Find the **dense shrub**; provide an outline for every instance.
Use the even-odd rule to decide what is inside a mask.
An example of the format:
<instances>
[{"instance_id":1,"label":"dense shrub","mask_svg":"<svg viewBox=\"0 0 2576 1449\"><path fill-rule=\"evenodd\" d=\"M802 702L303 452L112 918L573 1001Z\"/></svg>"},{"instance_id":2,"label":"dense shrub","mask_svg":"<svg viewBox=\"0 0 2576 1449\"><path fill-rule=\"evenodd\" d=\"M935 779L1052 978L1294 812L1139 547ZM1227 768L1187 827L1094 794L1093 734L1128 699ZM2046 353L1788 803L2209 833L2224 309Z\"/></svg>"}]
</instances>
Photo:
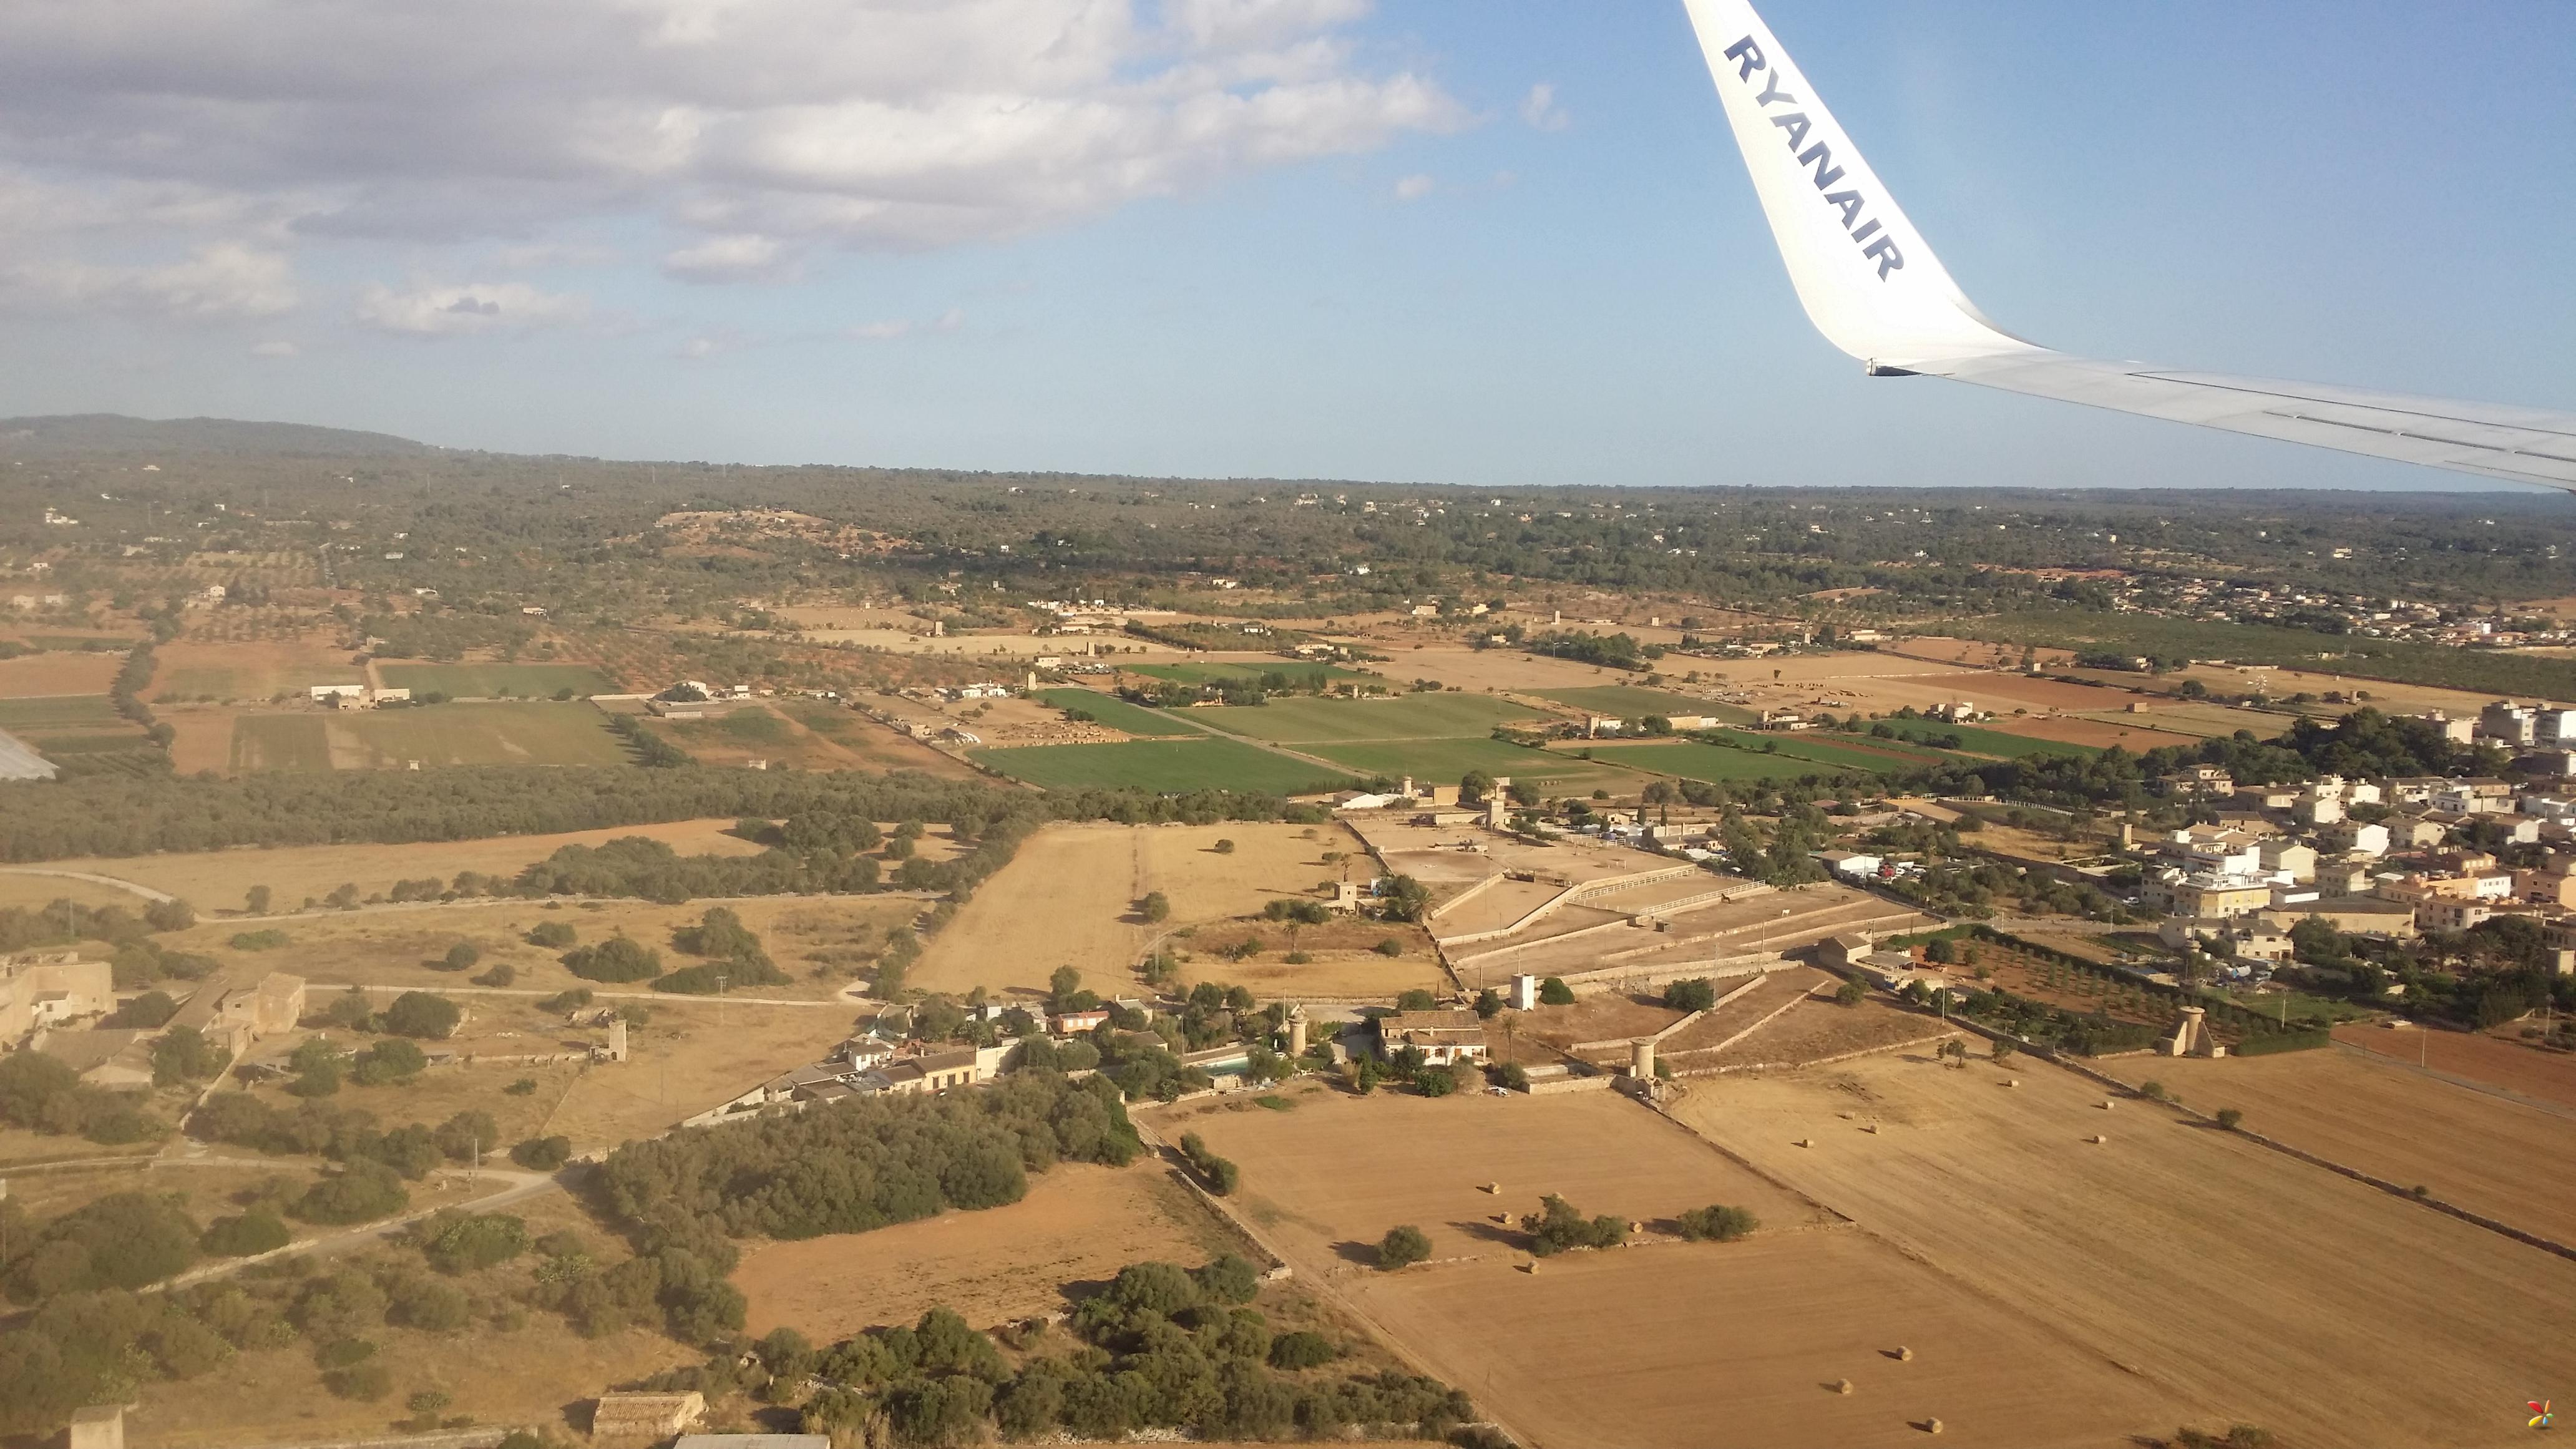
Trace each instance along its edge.
<instances>
[{"instance_id":1,"label":"dense shrub","mask_svg":"<svg viewBox=\"0 0 2576 1449\"><path fill-rule=\"evenodd\" d=\"M1576 999L1572 990L1562 979L1551 976L1540 983L1539 1000L1544 1005L1572 1005Z\"/></svg>"},{"instance_id":2,"label":"dense shrub","mask_svg":"<svg viewBox=\"0 0 2576 1449\"><path fill-rule=\"evenodd\" d=\"M1219 1196L1231 1195L1239 1181L1239 1169L1235 1163L1210 1151L1196 1133L1184 1133L1180 1144L1182 1155L1208 1189Z\"/></svg>"},{"instance_id":3,"label":"dense shrub","mask_svg":"<svg viewBox=\"0 0 2576 1449\"><path fill-rule=\"evenodd\" d=\"M523 938L531 945L551 949L559 949L571 947L577 939L576 929L568 923L556 921L543 921L531 928Z\"/></svg>"},{"instance_id":4,"label":"dense shrub","mask_svg":"<svg viewBox=\"0 0 2576 1449\"><path fill-rule=\"evenodd\" d=\"M1625 1241L1630 1227L1625 1219L1609 1215L1587 1218L1567 1200L1552 1194L1544 1197L1542 1215L1532 1234L1532 1252L1539 1257L1574 1249L1593 1249L1613 1247Z\"/></svg>"},{"instance_id":5,"label":"dense shrub","mask_svg":"<svg viewBox=\"0 0 2576 1449\"><path fill-rule=\"evenodd\" d=\"M352 1079L361 1085L372 1086L404 1082L415 1076L427 1066L427 1057L412 1041L396 1037L379 1041L355 1056L351 1070ZM389 1030L394 1012L387 1012Z\"/></svg>"},{"instance_id":6,"label":"dense shrub","mask_svg":"<svg viewBox=\"0 0 2576 1449\"><path fill-rule=\"evenodd\" d=\"M1750 1210L1735 1206L1714 1205L1682 1212L1677 1220L1681 1235L1688 1240L1730 1242L1749 1234L1758 1228L1758 1219Z\"/></svg>"},{"instance_id":7,"label":"dense shrub","mask_svg":"<svg viewBox=\"0 0 2576 1449\"><path fill-rule=\"evenodd\" d=\"M561 959L562 964L576 976L603 983L616 984L645 980L661 974L660 956L656 952L622 935L568 952Z\"/></svg>"},{"instance_id":8,"label":"dense shrub","mask_svg":"<svg viewBox=\"0 0 2576 1449\"><path fill-rule=\"evenodd\" d=\"M12 1298L29 1301L102 1289L136 1289L183 1271L196 1261L200 1233L173 1196L123 1191L102 1197L46 1222L8 1266L7 1290Z\"/></svg>"},{"instance_id":9,"label":"dense shrub","mask_svg":"<svg viewBox=\"0 0 2576 1449\"><path fill-rule=\"evenodd\" d=\"M1664 1004L1671 1009L1689 1012L1709 1010L1714 1004L1717 994L1713 984L1707 978L1691 978L1668 983L1663 993Z\"/></svg>"},{"instance_id":10,"label":"dense shrub","mask_svg":"<svg viewBox=\"0 0 2576 1449\"><path fill-rule=\"evenodd\" d=\"M419 1236L425 1258L443 1273L458 1274L478 1270L512 1259L526 1250L528 1242L524 1221L507 1214L473 1214L453 1209L435 1215L420 1227Z\"/></svg>"},{"instance_id":11,"label":"dense shrub","mask_svg":"<svg viewBox=\"0 0 2576 1449\"><path fill-rule=\"evenodd\" d=\"M264 1209L255 1209L239 1215L220 1217L210 1222L200 1240L201 1247L212 1256L245 1257L267 1252L286 1245L291 1239L291 1231L279 1217Z\"/></svg>"},{"instance_id":12,"label":"dense shrub","mask_svg":"<svg viewBox=\"0 0 2576 1449\"><path fill-rule=\"evenodd\" d=\"M1322 1365L1339 1356L1339 1351L1332 1341L1317 1333L1300 1330L1274 1336L1266 1359L1275 1368L1290 1371L1297 1371Z\"/></svg>"}]
</instances>

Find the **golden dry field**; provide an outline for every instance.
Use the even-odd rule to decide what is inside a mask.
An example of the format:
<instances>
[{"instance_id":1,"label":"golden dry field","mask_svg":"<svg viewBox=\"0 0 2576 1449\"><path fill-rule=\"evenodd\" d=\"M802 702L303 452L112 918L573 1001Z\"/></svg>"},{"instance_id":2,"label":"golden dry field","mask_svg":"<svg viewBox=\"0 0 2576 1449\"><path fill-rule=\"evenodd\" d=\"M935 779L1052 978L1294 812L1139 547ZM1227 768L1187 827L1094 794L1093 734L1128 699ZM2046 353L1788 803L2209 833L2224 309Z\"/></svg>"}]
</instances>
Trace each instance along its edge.
<instances>
[{"instance_id":1,"label":"golden dry field","mask_svg":"<svg viewBox=\"0 0 2576 1449\"><path fill-rule=\"evenodd\" d=\"M116 653L77 651L51 651L0 660L0 699L72 695L103 695L123 664L123 655Z\"/></svg>"},{"instance_id":2,"label":"golden dry field","mask_svg":"<svg viewBox=\"0 0 2576 1449\"><path fill-rule=\"evenodd\" d=\"M2000 1303L2093 1362L2115 1364L2159 1407L2146 1421L2102 1415L2101 1429L2169 1433L2174 1424L2257 1423L2290 1444L2487 1444L2520 1436L2523 1398L2545 1397L2567 1370L2562 1346L2576 1328L2576 1265L2131 1098L2105 1111L2103 1088L2040 1062L1946 1070L1915 1053L1786 1074L1691 1084L1675 1115L1732 1152L1836 1210L1956 1284L1958 1296ZM1999 1411L1969 1406L1955 1422L1973 1429Z\"/></svg>"},{"instance_id":3,"label":"golden dry field","mask_svg":"<svg viewBox=\"0 0 2576 1449\"><path fill-rule=\"evenodd\" d=\"M2115 1075L2134 1085L2154 1078L2197 1111L2241 1110L2245 1128L2404 1186L2422 1185L2443 1200L2560 1242L2576 1243L2576 1108L2530 1102L2445 1081L2405 1062L2337 1048L2240 1059L2120 1060Z\"/></svg>"},{"instance_id":4,"label":"golden dry field","mask_svg":"<svg viewBox=\"0 0 2576 1449\"><path fill-rule=\"evenodd\" d=\"M1063 1163L1030 1178L1027 1196L1019 1203L973 1212L953 1211L872 1231L752 1246L733 1276L748 1301L747 1331L757 1336L779 1326L793 1327L817 1343L831 1342L875 1325L909 1323L933 1306L948 1306L978 1327L1061 1311L1067 1285L1105 1281L1129 1263L1155 1258L1192 1266L1235 1247L1230 1234L1164 1166L1148 1158L1122 1169Z\"/></svg>"},{"instance_id":5,"label":"golden dry field","mask_svg":"<svg viewBox=\"0 0 2576 1449\"><path fill-rule=\"evenodd\" d=\"M146 697L168 695L187 700L265 702L285 693L303 697L313 685L365 683L364 667L351 663L351 651L317 635L298 639L251 642L208 642L185 638L160 646L154 653L156 669Z\"/></svg>"},{"instance_id":6,"label":"golden dry field","mask_svg":"<svg viewBox=\"0 0 2576 1449\"><path fill-rule=\"evenodd\" d=\"M761 847L726 833L735 823L730 819L672 822L557 834L401 845L368 844L261 848L51 862L48 866L128 880L190 900L203 912L241 910L246 890L258 883L272 887L275 909L292 911L307 895L320 898L344 883L357 884L362 897L386 891L398 880L436 876L446 881L463 871L509 876L567 844L596 845L631 835L664 841L681 854L757 854Z\"/></svg>"},{"instance_id":7,"label":"golden dry field","mask_svg":"<svg viewBox=\"0 0 2576 1449\"><path fill-rule=\"evenodd\" d=\"M1301 1093L1291 1113L1185 1108L1150 1118L1166 1137L1193 1130L1244 1171L1234 1203L1284 1252L1301 1277L1318 1277L1372 1326L1539 1449L1587 1445L1893 1445L1920 1442L1936 1417L1949 1441L1998 1445L2127 1443L2127 1435L2173 1427L2149 1387L1766 1180L1639 1105L1610 1094L1440 1098ZM1534 1259L1495 1214L1532 1212L1547 1192L1650 1225L1639 1246ZM1687 1244L1656 1227L1681 1210L1718 1203L1751 1208L1762 1228L1738 1244ZM1433 1242L1430 1262L1390 1275L1367 1266L1374 1241L1399 1222L1418 1225Z\"/></svg>"}]
</instances>

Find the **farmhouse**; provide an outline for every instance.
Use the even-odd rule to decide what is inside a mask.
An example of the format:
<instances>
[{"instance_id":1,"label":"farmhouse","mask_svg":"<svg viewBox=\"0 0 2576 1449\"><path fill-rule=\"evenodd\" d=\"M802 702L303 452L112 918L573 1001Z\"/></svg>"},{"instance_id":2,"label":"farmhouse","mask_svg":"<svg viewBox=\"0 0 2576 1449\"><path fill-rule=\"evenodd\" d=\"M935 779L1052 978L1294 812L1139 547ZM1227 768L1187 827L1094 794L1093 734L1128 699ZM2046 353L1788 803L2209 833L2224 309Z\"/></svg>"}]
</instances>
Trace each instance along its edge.
<instances>
[{"instance_id":1,"label":"farmhouse","mask_svg":"<svg viewBox=\"0 0 2576 1449\"><path fill-rule=\"evenodd\" d=\"M72 951L0 961L0 1044L13 1043L31 1031L77 1018L105 1013L115 1006L111 967L105 962L84 962Z\"/></svg>"},{"instance_id":2,"label":"farmhouse","mask_svg":"<svg viewBox=\"0 0 2576 1449\"><path fill-rule=\"evenodd\" d=\"M701 1392L690 1391L683 1393L651 1393L611 1392L600 1395L592 1416L592 1436L597 1439L611 1438L657 1440L672 1436L704 1416L706 1405Z\"/></svg>"},{"instance_id":3,"label":"farmhouse","mask_svg":"<svg viewBox=\"0 0 2576 1449\"><path fill-rule=\"evenodd\" d=\"M305 1011L306 985L304 978L272 971L252 987L236 987L220 979L202 987L184 1003L168 1025L193 1027L214 1043L238 1056L259 1040L292 1030Z\"/></svg>"},{"instance_id":4,"label":"farmhouse","mask_svg":"<svg viewBox=\"0 0 2576 1449\"><path fill-rule=\"evenodd\" d=\"M1390 1059L1408 1046L1420 1051L1426 1064L1439 1065L1486 1059L1489 1050L1483 1020L1470 1010L1398 1011L1375 1019L1382 1056Z\"/></svg>"}]
</instances>

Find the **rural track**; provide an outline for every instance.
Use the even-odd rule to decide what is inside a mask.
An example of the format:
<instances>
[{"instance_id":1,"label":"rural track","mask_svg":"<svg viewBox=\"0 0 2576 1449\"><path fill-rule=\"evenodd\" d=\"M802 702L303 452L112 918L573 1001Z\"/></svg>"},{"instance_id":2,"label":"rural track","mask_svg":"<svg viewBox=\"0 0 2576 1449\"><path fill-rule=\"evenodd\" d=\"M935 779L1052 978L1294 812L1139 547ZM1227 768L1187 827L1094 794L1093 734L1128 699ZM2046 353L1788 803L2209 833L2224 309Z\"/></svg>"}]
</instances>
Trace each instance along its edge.
<instances>
[{"instance_id":1,"label":"rural track","mask_svg":"<svg viewBox=\"0 0 2576 1449\"><path fill-rule=\"evenodd\" d=\"M174 895L116 877L86 872L34 867L0 867L0 874L55 878L81 881L136 895L157 904L177 900Z\"/></svg>"},{"instance_id":2,"label":"rural track","mask_svg":"<svg viewBox=\"0 0 2576 1449\"><path fill-rule=\"evenodd\" d=\"M593 1000L632 1000L665 1003L749 1004L770 1006L848 1008L854 1001L838 995L820 999L776 998L730 995L702 995L674 992L626 992L592 991ZM442 995L465 995L519 997L551 997L562 993L542 988L514 988L436 985L427 988L309 980L307 989L339 991L353 990L380 991L427 989Z\"/></svg>"}]
</instances>

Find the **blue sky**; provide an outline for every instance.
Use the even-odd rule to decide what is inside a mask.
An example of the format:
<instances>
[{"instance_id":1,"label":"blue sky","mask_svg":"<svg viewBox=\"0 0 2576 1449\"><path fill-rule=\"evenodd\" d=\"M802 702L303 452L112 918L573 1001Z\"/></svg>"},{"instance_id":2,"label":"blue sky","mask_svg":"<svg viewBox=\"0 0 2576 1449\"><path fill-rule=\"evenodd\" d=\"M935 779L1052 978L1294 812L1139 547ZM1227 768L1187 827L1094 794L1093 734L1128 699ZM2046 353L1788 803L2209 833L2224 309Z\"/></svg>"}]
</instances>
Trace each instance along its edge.
<instances>
[{"instance_id":1,"label":"blue sky","mask_svg":"<svg viewBox=\"0 0 2576 1449\"><path fill-rule=\"evenodd\" d=\"M565 0L551 32L500 0L453 0L430 32L354 23L324 35L288 0L239 0L230 33L191 33L182 0L29 0L0 21L0 411L263 417L380 429L456 446L617 456L1472 483L2495 487L2469 479L1920 380L1869 380L1809 329L1782 274L1678 3L1362 4L1357 0L978 0L928 8L889 0ZM1980 307L2012 331L2082 354L2566 409L2575 406L2576 6L2545 0L2484 4L1770 0L1763 14Z\"/></svg>"}]
</instances>

